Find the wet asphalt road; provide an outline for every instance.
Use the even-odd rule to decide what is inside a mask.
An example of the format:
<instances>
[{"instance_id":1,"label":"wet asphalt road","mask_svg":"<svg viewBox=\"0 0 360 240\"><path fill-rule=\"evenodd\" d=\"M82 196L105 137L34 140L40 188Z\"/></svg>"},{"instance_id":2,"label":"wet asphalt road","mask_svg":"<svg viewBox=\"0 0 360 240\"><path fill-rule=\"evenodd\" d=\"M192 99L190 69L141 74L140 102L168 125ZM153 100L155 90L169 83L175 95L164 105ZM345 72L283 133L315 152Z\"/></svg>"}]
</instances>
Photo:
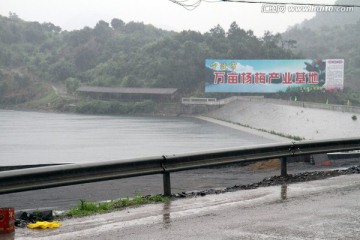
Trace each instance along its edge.
<instances>
[{"instance_id":1,"label":"wet asphalt road","mask_svg":"<svg viewBox=\"0 0 360 240\"><path fill-rule=\"evenodd\" d=\"M341 176L328 179L282 186L267 187L250 190L173 201L166 204L160 204L126 209L122 211L79 219L66 220L62 222L63 226L58 229L36 231L25 229L16 229L16 239L28 240L33 239L80 239L84 240L89 239L194 239L357 239L360 235L360 174L345 176Z\"/></svg>"}]
</instances>

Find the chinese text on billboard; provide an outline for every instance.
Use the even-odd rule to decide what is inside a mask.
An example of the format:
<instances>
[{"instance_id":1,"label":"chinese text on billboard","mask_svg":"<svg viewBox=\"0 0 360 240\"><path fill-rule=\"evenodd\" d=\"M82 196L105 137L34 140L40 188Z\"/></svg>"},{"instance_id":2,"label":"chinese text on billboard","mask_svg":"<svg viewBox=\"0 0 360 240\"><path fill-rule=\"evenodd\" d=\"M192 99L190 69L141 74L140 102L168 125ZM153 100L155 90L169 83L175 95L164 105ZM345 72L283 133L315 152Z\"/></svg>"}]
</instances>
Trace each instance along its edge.
<instances>
[{"instance_id":1,"label":"chinese text on billboard","mask_svg":"<svg viewBox=\"0 0 360 240\"><path fill-rule=\"evenodd\" d=\"M229 60L207 59L205 63L205 71L206 77L205 92L250 92L267 93L295 91L300 92L326 91L343 90L344 60L340 59L311 60L307 59L285 60Z\"/></svg>"}]
</instances>

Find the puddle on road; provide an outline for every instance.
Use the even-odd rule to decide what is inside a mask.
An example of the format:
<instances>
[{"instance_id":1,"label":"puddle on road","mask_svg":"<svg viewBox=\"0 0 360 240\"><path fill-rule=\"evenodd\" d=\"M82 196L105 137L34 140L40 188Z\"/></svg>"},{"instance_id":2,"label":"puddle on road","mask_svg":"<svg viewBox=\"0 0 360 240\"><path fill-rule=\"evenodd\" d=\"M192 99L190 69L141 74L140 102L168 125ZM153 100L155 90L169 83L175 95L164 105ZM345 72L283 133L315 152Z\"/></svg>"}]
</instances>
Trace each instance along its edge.
<instances>
[{"instance_id":1,"label":"puddle on road","mask_svg":"<svg viewBox=\"0 0 360 240\"><path fill-rule=\"evenodd\" d=\"M171 201L164 203L163 206L163 225L165 229L168 229L171 225L171 219L170 215L171 205Z\"/></svg>"},{"instance_id":2,"label":"puddle on road","mask_svg":"<svg viewBox=\"0 0 360 240\"><path fill-rule=\"evenodd\" d=\"M286 185L282 185L281 188L281 200L287 200L287 198L288 186L285 184Z\"/></svg>"}]
</instances>

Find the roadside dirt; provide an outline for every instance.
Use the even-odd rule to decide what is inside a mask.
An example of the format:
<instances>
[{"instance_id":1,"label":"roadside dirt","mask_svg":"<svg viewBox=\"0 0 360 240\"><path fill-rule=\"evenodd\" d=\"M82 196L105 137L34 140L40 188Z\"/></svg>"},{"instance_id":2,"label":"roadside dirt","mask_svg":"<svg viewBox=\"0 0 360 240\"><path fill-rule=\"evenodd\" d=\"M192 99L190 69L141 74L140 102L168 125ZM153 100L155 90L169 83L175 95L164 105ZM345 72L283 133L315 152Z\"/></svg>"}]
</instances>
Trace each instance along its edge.
<instances>
[{"instance_id":1,"label":"roadside dirt","mask_svg":"<svg viewBox=\"0 0 360 240\"><path fill-rule=\"evenodd\" d=\"M258 162L251 164L250 163L247 167L251 169L251 170L255 170L272 169L280 169L281 165L281 163L279 159L271 159L273 160Z\"/></svg>"}]
</instances>

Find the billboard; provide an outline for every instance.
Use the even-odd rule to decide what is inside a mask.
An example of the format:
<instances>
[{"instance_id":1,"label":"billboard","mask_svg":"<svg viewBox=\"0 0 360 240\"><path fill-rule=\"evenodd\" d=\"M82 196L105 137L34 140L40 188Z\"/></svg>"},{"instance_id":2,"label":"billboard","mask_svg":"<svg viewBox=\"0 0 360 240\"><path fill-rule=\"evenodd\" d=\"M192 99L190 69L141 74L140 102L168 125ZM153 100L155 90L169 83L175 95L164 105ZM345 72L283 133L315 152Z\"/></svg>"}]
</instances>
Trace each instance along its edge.
<instances>
[{"instance_id":1,"label":"billboard","mask_svg":"<svg viewBox=\"0 0 360 240\"><path fill-rule=\"evenodd\" d=\"M205 62L205 92L229 92L252 93L299 92L328 91L335 91L343 89L344 67L344 59L316 59L272 60L231 60L207 59Z\"/></svg>"}]
</instances>

